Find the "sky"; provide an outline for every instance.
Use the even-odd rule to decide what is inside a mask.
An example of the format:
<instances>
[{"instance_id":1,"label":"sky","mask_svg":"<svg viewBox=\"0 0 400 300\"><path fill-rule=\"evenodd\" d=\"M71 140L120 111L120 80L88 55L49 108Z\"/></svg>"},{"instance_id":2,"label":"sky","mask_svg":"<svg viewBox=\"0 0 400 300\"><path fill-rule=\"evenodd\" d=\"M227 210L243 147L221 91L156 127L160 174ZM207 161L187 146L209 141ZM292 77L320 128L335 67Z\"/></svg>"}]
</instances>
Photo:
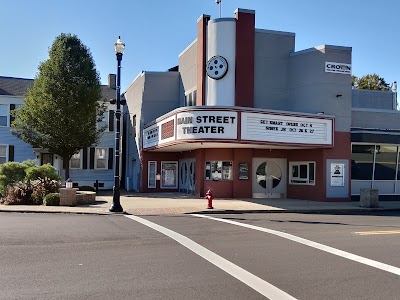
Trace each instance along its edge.
<instances>
[{"instance_id":1,"label":"sky","mask_svg":"<svg viewBox=\"0 0 400 300\"><path fill-rule=\"evenodd\" d=\"M107 83L108 74L117 72L117 62L113 47L119 35L126 46L122 61L121 78L121 91L125 91L137 75L142 71L164 71L178 64L178 56L197 36L197 19L203 14L208 14L213 19L219 17L219 7L214 0L90 0L11 0L0 0L0 76L27 78L35 78L40 62L48 60L48 49L59 34L64 33L76 34L81 41L90 49L103 85ZM252 9L256 14L256 28L292 32L296 34L296 51L302 50L325 44L352 47L352 63L353 75L360 77L367 74L377 73L389 83L400 80L400 0L338 0L332 1L310 0L222 0L222 17L234 17L235 8Z\"/></svg>"}]
</instances>

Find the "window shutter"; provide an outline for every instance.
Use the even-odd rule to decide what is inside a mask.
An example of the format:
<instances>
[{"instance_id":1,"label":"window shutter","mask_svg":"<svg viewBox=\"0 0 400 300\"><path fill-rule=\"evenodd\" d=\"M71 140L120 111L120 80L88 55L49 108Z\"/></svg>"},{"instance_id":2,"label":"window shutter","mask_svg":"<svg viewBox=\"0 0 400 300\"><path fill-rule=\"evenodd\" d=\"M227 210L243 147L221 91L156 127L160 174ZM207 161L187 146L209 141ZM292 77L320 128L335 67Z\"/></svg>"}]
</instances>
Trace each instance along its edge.
<instances>
[{"instance_id":1,"label":"window shutter","mask_svg":"<svg viewBox=\"0 0 400 300\"><path fill-rule=\"evenodd\" d=\"M108 128L110 132L114 131L114 110L110 110L108 116L109 114L108 127Z\"/></svg>"},{"instance_id":2,"label":"window shutter","mask_svg":"<svg viewBox=\"0 0 400 300\"><path fill-rule=\"evenodd\" d=\"M65 170L67 167L68 161L67 161L63 159L63 169Z\"/></svg>"},{"instance_id":3,"label":"window shutter","mask_svg":"<svg viewBox=\"0 0 400 300\"><path fill-rule=\"evenodd\" d=\"M10 113L15 110L15 104L10 104ZM10 127L12 123L15 119L15 117L10 115Z\"/></svg>"},{"instance_id":4,"label":"window shutter","mask_svg":"<svg viewBox=\"0 0 400 300\"><path fill-rule=\"evenodd\" d=\"M113 148L109 148L108 159L108 168L109 170L113 169Z\"/></svg>"},{"instance_id":5,"label":"window shutter","mask_svg":"<svg viewBox=\"0 0 400 300\"><path fill-rule=\"evenodd\" d=\"M82 153L82 169L87 169L87 157L88 151L87 153L87 148L83 148Z\"/></svg>"},{"instance_id":6,"label":"window shutter","mask_svg":"<svg viewBox=\"0 0 400 300\"><path fill-rule=\"evenodd\" d=\"M90 164L89 168L92 169L94 169L95 161L95 148L92 148L91 146L90 151Z\"/></svg>"},{"instance_id":7,"label":"window shutter","mask_svg":"<svg viewBox=\"0 0 400 300\"><path fill-rule=\"evenodd\" d=\"M9 153L8 154L8 161L14 161L14 147L13 145L9 145L8 148Z\"/></svg>"}]
</instances>

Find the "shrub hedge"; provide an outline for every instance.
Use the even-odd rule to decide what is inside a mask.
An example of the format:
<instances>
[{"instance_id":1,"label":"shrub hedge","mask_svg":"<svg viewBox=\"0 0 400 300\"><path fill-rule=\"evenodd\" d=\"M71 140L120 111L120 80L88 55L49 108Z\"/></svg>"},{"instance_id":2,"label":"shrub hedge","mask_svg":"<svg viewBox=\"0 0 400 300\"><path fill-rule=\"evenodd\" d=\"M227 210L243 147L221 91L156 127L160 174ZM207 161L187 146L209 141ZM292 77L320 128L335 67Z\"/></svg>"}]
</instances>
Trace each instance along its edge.
<instances>
[{"instance_id":1,"label":"shrub hedge","mask_svg":"<svg viewBox=\"0 0 400 300\"><path fill-rule=\"evenodd\" d=\"M58 175L56 170L53 166L49 164L44 164L46 165L38 166L33 166L26 169L26 175L25 179L26 181L37 180L37 179L42 178L42 179L47 178L51 180L60 180L60 176Z\"/></svg>"},{"instance_id":2,"label":"shrub hedge","mask_svg":"<svg viewBox=\"0 0 400 300\"><path fill-rule=\"evenodd\" d=\"M17 162L10 162L0 165L0 204L8 204L12 205L23 204L32 204L41 205L46 195L50 193L58 193L60 186L60 179L55 168L49 164L39 166L35 166L35 160L29 160L21 163Z\"/></svg>"},{"instance_id":3,"label":"shrub hedge","mask_svg":"<svg viewBox=\"0 0 400 300\"><path fill-rule=\"evenodd\" d=\"M60 202L60 197L59 193L50 193L45 196L43 201L43 205L48 206L58 206Z\"/></svg>"},{"instance_id":4,"label":"shrub hedge","mask_svg":"<svg viewBox=\"0 0 400 300\"><path fill-rule=\"evenodd\" d=\"M8 162L0 165L0 194L6 195L7 193L8 186L12 185L17 182L24 181L26 176L26 170L35 166L35 160L28 160L21 163L19 162Z\"/></svg>"},{"instance_id":5,"label":"shrub hedge","mask_svg":"<svg viewBox=\"0 0 400 300\"><path fill-rule=\"evenodd\" d=\"M90 191L94 192L95 190L96 189L90 186L80 186L79 189L79 191Z\"/></svg>"}]
</instances>

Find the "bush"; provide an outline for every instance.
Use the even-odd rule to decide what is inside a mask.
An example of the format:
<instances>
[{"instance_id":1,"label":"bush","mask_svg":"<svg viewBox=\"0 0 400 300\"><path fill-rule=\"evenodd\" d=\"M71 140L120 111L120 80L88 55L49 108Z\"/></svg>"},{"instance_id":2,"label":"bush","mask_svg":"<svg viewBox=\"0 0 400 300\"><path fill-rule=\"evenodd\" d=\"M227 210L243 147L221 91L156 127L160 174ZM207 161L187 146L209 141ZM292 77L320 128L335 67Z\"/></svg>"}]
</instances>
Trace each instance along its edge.
<instances>
[{"instance_id":1,"label":"bush","mask_svg":"<svg viewBox=\"0 0 400 300\"><path fill-rule=\"evenodd\" d=\"M43 200L43 205L48 206L58 206L60 202L60 197L59 193L50 193L46 195Z\"/></svg>"},{"instance_id":2,"label":"bush","mask_svg":"<svg viewBox=\"0 0 400 300\"><path fill-rule=\"evenodd\" d=\"M0 165L0 193L3 195L7 195L7 187L25 179L26 174L26 170L29 168L34 167L36 161L32 160L28 160L21 163L19 162L8 162Z\"/></svg>"},{"instance_id":3,"label":"bush","mask_svg":"<svg viewBox=\"0 0 400 300\"><path fill-rule=\"evenodd\" d=\"M30 183L32 187L32 192L31 196L32 200L32 204L39 205L43 204L43 200L47 194L51 193L55 193L59 192L60 184L60 182L56 180L52 180L48 178L40 178L36 180L31 180Z\"/></svg>"},{"instance_id":4,"label":"bush","mask_svg":"<svg viewBox=\"0 0 400 300\"><path fill-rule=\"evenodd\" d=\"M56 169L52 166L49 164L44 164L46 165L38 166L32 166L28 168L27 167L25 180L28 181L36 180L40 178L47 178L51 180L54 180L59 181L60 177L57 173Z\"/></svg>"},{"instance_id":5,"label":"bush","mask_svg":"<svg viewBox=\"0 0 400 300\"><path fill-rule=\"evenodd\" d=\"M32 204L41 205L45 196L50 193L58 193L60 186L59 177L54 167L49 164L41 166L35 166L35 161L29 160L21 163L15 162L10 162L0 165L0 194L4 196L0 201L0 204L6 204L15 205L19 204L23 205Z\"/></svg>"},{"instance_id":6,"label":"bush","mask_svg":"<svg viewBox=\"0 0 400 300\"><path fill-rule=\"evenodd\" d=\"M29 184L20 182L14 186L8 186L6 194L8 194L6 196L0 199L0 204L11 205L26 205L33 204L31 196L32 192L32 186Z\"/></svg>"},{"instance_id":7,"label":"bush","mask_svg":"<svg viewBox=\"0 0 400 300\"><path fill-rule=\"evenodd\" d=\"M60 186L60 182L46 178L39 178L39 179L27 182L18 182L12 186L8 186L6 196L0 200L0 204L13 205L42 205L45 197L51 193L58 193Z\"/></svg>"},{"instance_id":8,"label":"bush","mask_svg":"<svg viewBox=\"0 0 400 300\"><path fill-rule=\"evenodd\" d=\"M94 192L95 190L96 189L90 186L81 186L80 188L79 186L79 191L89 191Z\"/></svg>"}]
</instances>

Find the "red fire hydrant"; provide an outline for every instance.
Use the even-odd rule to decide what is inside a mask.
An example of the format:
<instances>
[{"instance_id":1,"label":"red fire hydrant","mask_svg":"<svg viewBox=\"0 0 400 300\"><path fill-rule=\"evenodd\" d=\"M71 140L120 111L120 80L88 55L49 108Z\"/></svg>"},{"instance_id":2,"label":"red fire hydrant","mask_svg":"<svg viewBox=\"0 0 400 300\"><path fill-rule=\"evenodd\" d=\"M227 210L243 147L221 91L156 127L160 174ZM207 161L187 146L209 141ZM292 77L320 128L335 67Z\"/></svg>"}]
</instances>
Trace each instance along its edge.
<instances>
[{"instance_id":1,"label":"red fire hydrant","mask_svg":"<svg viewBox=\"0 0 400 300\"><path fill-rule=\"evenodd\" d=\"M210 189L206 192L205 196L206 194L205 199L209 200L208 201L208 205L207 209L213 209L212 202L213 198L214 199L213 193Z\"/></svg>"}]
</instances>

